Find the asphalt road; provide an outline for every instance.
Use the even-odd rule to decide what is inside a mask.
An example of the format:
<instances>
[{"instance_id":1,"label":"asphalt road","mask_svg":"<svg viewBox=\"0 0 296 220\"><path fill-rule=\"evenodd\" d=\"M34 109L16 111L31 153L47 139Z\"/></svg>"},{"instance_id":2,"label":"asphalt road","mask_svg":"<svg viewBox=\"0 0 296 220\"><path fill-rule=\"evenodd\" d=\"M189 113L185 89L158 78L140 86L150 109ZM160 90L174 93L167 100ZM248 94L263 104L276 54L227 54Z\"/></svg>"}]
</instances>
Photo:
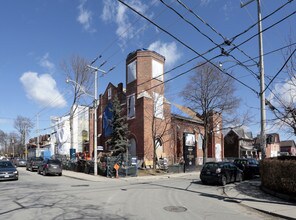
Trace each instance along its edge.
<instances>
[{"instance_id":1,"label":"asphalt road","mask_svg":"<svg viewBox=\"0 0 296 220\"><path fill-rule=\"evenodd\" d=\"M45 176L39 175L35 172L26 171L25 168L17 168L20 172L20 179L17 181L10 181L0 182L0 219L26 220L35 219L102 219L113 220L117 219L158 220L167 220L218 219L224 220L235 219L275 219L269 216L255 211L234 202L223 199L224 193L223 187L202 185L197 176L190 175L176 178L158 179L141 179L137 178L121 179L106 179L103 181L95 182L70 178L65 176Z\"/></svg>"}]
</instances>

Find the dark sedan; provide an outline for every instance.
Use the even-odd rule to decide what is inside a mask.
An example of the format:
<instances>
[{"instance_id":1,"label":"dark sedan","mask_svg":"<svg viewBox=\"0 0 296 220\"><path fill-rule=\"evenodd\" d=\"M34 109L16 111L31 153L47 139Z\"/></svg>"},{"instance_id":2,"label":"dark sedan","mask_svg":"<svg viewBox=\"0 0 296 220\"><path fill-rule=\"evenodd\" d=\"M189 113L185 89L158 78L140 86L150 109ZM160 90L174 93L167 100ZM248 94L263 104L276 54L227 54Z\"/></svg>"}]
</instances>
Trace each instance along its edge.
<instances>
[{"instance_id":1,"label":"dark sedan","mask_svg":"<svg viewBox=\"0 0 296 220\"><path fill-rule=\"evenodd\" d=\"M60 160L54 159L46 159L39 165L38 172L40 175L41 173L45 176L50 174L53 175L57 175L62 176L62 165Z\"/></svg>"},{"instance_id":2,"label":"dark sedan","mask_svg":"<svg viewBox=\"0 0 296 220\"><path fill-rule=\"evenodd\" d=\"M42 157L34 157L30 158L27 162L26 167L27 170L33 171L37 171L40 164L42 163L43 159Z\"/></svg>"},{"instance_id":3,"label":"dark sedan","mask_svg":"<svg viewBox=\"0 0 296 220\"><path fill-rule=\"evenodd\" d=\"M252 158L237 158L239 159L235 159L233 163L242 170L243 170L244 174L244 176L243 174L244 179L251 179L255 177L256 175L260 175L260 168L259 163L256 159Z\"/></svg>"},{"instance_id":4,"label":"dark sedan","mask_svg":"<svg viewBox=\"0 0 296 220\"><path fill-rule=\"evenodd\" d=\"M241 170L233 164L229 162L207 162L203 167L200 174L200 178L203 184L212 183L216 183L220 184L224 186L228 183L238 181L242 181L242 177L243 171Z\"/></svg>"},{"instance_id":5,"label":"dark sedan","mask_svg":"<svg viewBox=\"0 0 296 220\"><path fill-rule=\"evenodd\" d=\"M11 161L1 160L0 163L0 180L18 180L19 176L19 174L16 168Z\"/></svg>"}]
</instances>

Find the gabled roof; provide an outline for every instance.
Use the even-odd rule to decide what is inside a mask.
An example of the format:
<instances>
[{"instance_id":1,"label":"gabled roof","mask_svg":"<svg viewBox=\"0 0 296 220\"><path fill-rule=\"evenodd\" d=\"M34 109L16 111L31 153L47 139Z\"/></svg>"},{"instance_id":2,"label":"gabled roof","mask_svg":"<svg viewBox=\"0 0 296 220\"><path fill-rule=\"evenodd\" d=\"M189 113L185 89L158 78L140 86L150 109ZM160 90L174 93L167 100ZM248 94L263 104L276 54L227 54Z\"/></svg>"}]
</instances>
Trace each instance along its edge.
<instances>
[{"instance_id":1,"label":"gabled roof","mask_svg":"<svg viewBox=\"0 0 296 220\"><path fill-rule=\"evenodd\" d=\"M175 103L172 103L172 105L174 105L176 107L192 119L195 120L202 121L200 117L198 117L196 112L189 108Z\"/></svg>"},{"instance_id":2,"label":"gabled roof","mask_svg":"<svg viewBox=\"0 0 296 220\"><path fill-rule=\"evenodd\" d=\"M249 140L253 139L252 132L247 132L242 128L237 128L233 129L230 129L232 130L228 132L228 133L232 131L236 134L237 134L238 138L243 139L251 139Z\"/></svg>"},{"instance_id":3,"label":"gabled roof","mask_svg":"<svg viewBox=\"0 0 296 220\"><path fill-rule=\"evenodd\" d=\"M284 140L286 141L281 141L280 143L280 147L295 147L296 146L294 140Z\"/></svg>"},{"instance_id":4,"label":"gabled roof","mask_svg":"<svg viewBox=\"0 0 296 220\"><path fill-rule=\"evenodd\" d=\"M176 114L171 114L172 118L173 118L181 120L188 121L194 123L202 124L203 123L202 120L198 119L194 119L190 117L186 117Z\"/></svg>"}]
</instances>

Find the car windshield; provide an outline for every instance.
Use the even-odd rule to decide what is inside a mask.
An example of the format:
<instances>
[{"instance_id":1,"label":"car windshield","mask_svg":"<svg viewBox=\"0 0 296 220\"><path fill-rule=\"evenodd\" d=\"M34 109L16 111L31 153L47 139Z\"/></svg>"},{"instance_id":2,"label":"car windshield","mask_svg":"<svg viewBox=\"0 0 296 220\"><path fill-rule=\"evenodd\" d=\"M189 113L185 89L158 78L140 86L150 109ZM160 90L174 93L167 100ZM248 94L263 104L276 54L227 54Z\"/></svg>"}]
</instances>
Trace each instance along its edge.
<instances>
[{"instance_id":1,"label":"car windshield","mask_svg":"<svg viewBox=\"0 0 296 220\"><path fill-rule=\"evenodd\" d=\"M60 164L62 163L58 160L48 160L48 163L53 164Z\"/></svg>"},{"instance_id":2,"label":"car windshield","mask_svg":"<svg viewBox=\"0 0 296 220\"><path fill-rule=\"evenodd\" d=\"M32 158L33 161L43 161L43 158L39 157L35 158Z\"/></svg>"},{"instance_id":3,"label":"car windshield","mask_svg":"<svg viewBox=\"0 0 296 220\"><path fill-rule=\"evenodd\" d=\"M208 163L204 165L204 169L216 169L222 166L219 165L221 164L215 163Z\"/></svg>"},{"instance_id":4,"label":"car windshield","mask_svg":"<svg viewBox=\"0 0 296 220\"><path fill-rule=\"evenodd\" d=\"M235 160L235 163L240 164L247 164L247 161L245 160Z\"/></svg>"},{"instance_id":5,"label":"car windshield","mask_svg":"<svg viewBox=\"0 0 296 220\"><path fill-rule=\"evenodd\" d=\"M259 164L258 161L254 160L249 160L249 163L254 165L258 165Z\"/></svg>"},{"instance_id":6,"label":"car windshield","mask_svg":"<svg viewBox=\"0 0 296 220\"><path fill-rule=\"evenodd\" d=\"M9 161L0 161L0 168L10 168L14 167L12 163Z\"/></svg>"}]
</instances>

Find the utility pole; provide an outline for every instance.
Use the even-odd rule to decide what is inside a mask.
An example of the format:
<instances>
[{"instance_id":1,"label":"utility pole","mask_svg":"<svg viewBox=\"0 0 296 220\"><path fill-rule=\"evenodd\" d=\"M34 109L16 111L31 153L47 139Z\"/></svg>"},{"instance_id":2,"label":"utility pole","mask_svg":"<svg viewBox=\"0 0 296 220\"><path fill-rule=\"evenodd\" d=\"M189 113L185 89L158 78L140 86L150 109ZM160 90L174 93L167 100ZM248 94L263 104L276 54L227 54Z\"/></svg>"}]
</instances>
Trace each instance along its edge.
<instances>
[{"instance_id":1,"label":"utility pole","mask_svg":"<svg viewBox=\"0 0 296 220\"><path fill-rule=\"evenodd\" d=\"M12 137L11 142L12 146L12 150L13 154L12 152L13 156L13 159L15 155L15 151L14 147L15 149L14 145L15 141L14 143L14 137Z\"/></svg>"},{"instance_id":2,"label":"utility pole","mask_svg":"<svg viewBox=\"0 0 296 220\"><path fill-rule=\"evenodd\" d=\"M26 125L24 128L24 137L25 151L25 158L27 161L28 157L28 150L26 142L26 131L27 133L26 129Z\"/></svg>"},{"instance_id":3,"label":"utility pole","mask_svg":"<svg viewBox=\"0 0 296 220\"><path fill-rule=\"evenodd\" d=\"M94 67L90 65L86 66L94 71L95 75L95 90L94 105L94 109L95 113L94 118L94 175L96 175L98 174L97 169L97 137L98 139L97 130L97 98L98 80L98 71L100 71L104 73L106 73L106 72L96 67Z\"/></svg>"},{"instance_id":4,"label":"utility pole","mask_svg":"<svg viewBox=\"0 0 296 220\"><path fill-rule=\"evenodd\" d=\"M258 19L259 45L259 61L260 81L260 100L261 120L261 135L260 133L262 159L266 158L266 135L265 131L266 127L266 119L265 98L265 87L264 70L263 49L262 25L261 16L261 5L260 0L257 0ZM256 0L249 0L249 1L245 3L241 3L241 8L247 5Z\"/></svg>"},{"instance_id":5,"label":"utility pole","mask_svg":"<svg viewBox=\"0 0 296 220\"><path fill-rule=\"evenodd\" d=\"M37 113L36 120L37 130L36 134L37 132L37 148L36 157L39 157L41 155L39 154L40 152L39 137L39 113Z\"/></svg>"}]
</instances>

